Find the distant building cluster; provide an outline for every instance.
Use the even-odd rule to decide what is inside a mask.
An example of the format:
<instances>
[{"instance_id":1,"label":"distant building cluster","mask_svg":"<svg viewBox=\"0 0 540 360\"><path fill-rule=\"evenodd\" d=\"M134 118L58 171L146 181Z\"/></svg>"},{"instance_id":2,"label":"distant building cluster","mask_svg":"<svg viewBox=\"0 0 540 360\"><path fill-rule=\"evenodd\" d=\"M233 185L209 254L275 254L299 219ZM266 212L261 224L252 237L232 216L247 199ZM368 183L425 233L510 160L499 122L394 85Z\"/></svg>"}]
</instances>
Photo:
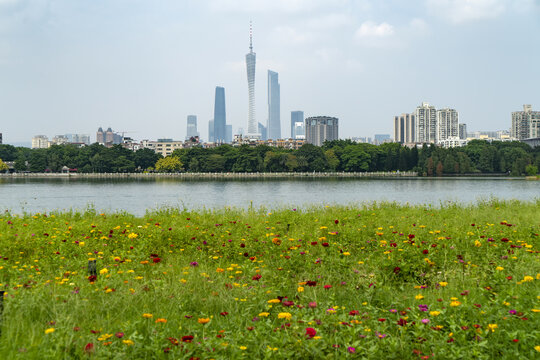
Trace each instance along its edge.
<instances>
[{"instance_id":1,"label":"distant building cluster","mask_svg":"<svg viewBox=\"0 0 540 360\"><path fill-rule=\"evenodd\" d=\"M85 146L90 145L90 135L86 134L67 134L63 135L55 135L50 141L46 135L37 135L32 138L31 148L37 148L47 148L53 145L73 144L79 146Z\"/></svg>"}]
</instances>

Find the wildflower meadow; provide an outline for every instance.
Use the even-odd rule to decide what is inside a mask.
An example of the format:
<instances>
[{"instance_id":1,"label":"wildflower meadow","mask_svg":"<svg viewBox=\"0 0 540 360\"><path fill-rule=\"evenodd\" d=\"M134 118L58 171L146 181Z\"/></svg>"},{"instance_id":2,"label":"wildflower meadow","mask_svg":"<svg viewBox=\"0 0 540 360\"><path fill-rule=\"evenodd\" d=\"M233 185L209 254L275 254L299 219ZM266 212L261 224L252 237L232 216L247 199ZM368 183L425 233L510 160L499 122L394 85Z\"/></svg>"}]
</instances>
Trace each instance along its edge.
<instances>
[{"instance_id":1,"label":"wildflower meadow","mask_svg":"<svg viewBox=\"0 0 540 360\"><path fill-rule=\"evenodd\" d=\"M473 205L405 206L390 203L274 210L260 209L183 210L166 209L138 217L125 213L98 214L94 211L15 215L5 211L0 217L0 288L3 292L0 320L0 358L61 359L81 358L117 359L342 359L346 358L397 359L540 359L540 201L523 202L490 200Z\"/></svg>"}]
</instances>

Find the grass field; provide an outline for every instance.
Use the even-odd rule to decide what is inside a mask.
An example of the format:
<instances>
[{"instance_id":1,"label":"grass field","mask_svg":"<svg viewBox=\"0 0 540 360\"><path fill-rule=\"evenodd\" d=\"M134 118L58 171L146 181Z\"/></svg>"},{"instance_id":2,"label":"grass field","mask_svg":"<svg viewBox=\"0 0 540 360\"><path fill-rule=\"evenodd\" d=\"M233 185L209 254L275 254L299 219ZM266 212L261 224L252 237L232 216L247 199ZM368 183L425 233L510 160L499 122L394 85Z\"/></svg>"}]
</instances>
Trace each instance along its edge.
<instances>
[{"instance_id":1,"label":"grass field","mask_svg":"<svg viewBox=\"0 0 540 360\"><path fill-rule=\"evenodd\" d=\"M74 358L255 359L262 358L485 359L491 358L526 359L540 358L540 202L505 202L493 200L472 206L445 205L441 208L377 203L363 207L324 207L307 209L198 211L165 210L137 218L128 214L63 213L16 215L0 215L0 289L5 291L1 321L0 350L1 358ZM88 263L96 259L96 276L88 272Z\"/></svg>"}]
</instances>

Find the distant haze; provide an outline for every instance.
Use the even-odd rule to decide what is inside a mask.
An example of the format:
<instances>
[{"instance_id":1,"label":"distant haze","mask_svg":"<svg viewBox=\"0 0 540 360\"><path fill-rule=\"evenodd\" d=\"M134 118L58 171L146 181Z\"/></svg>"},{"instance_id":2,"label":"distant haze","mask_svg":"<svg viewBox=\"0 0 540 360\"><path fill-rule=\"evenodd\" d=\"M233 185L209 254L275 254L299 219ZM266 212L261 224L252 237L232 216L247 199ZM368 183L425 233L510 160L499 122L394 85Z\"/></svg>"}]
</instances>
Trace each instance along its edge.
<instances>
[{"instance_id":1,"label":"distant haze","mask_svg":"<svg viewBox=\"0 0 540 360\"><path fill-rule=\"evenodd\" d=\"M283 136L289 136L291 110L303 110L306 116L327 115L340 118L340 138L393 133L393 115L411 111L424 100L439 108L450 107L459 110L460 122L467 123L468 131L509 129L512 111L522 110L522 104L533 104L533 110L540 110L540 0L167 0L153 1L131 0L0 0L0 132L4 134L4 143L29 142L32 136L42 134L89 133L94 142L98 126L121 132L136 139L185 138L187 114L198 116L198 132L207 140L208 122L213 116L215 86L224 86L228 121L235 133L239 127L247 129L248 101L245 55L249 50L249 21L253 22L253 46L257 56L256 89L256 121L267 124L267 70L278 71L281 88L281 127Z\"/></svg>"}]
</instances>

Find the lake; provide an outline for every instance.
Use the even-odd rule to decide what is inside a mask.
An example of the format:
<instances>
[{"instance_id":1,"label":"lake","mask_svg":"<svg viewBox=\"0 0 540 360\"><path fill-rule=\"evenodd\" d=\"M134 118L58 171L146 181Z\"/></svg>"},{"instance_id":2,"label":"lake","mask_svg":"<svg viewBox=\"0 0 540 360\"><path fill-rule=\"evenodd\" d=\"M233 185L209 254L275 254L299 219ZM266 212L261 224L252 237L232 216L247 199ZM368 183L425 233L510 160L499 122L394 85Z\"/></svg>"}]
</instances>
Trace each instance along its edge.
<instances>
[{"instance_id":1,"label":"lake","mask_svg":"<svg viewBox=\"0 0 540 360\"><path fill-rule=\"evenodd\" d=\"M47 212L59 210L83 210L90 207L100 212L126 211L135 215L144 215L146 211L165 206L189 209L234 207L246 208L250 206L270 209L283 207L298 208L329 205L360 205L364 203L388 201L403 204L428 204L436 206L450 202L473 203L491 198L527 200L540 199L540 181L526 181L521 178L389 178L345 179L341 178L319 179L261 180L182 180L171 178L144 179L32 178L0 178L0 211L8 210L14 213L34 212Z\"/></svg>"}]
</instances>

